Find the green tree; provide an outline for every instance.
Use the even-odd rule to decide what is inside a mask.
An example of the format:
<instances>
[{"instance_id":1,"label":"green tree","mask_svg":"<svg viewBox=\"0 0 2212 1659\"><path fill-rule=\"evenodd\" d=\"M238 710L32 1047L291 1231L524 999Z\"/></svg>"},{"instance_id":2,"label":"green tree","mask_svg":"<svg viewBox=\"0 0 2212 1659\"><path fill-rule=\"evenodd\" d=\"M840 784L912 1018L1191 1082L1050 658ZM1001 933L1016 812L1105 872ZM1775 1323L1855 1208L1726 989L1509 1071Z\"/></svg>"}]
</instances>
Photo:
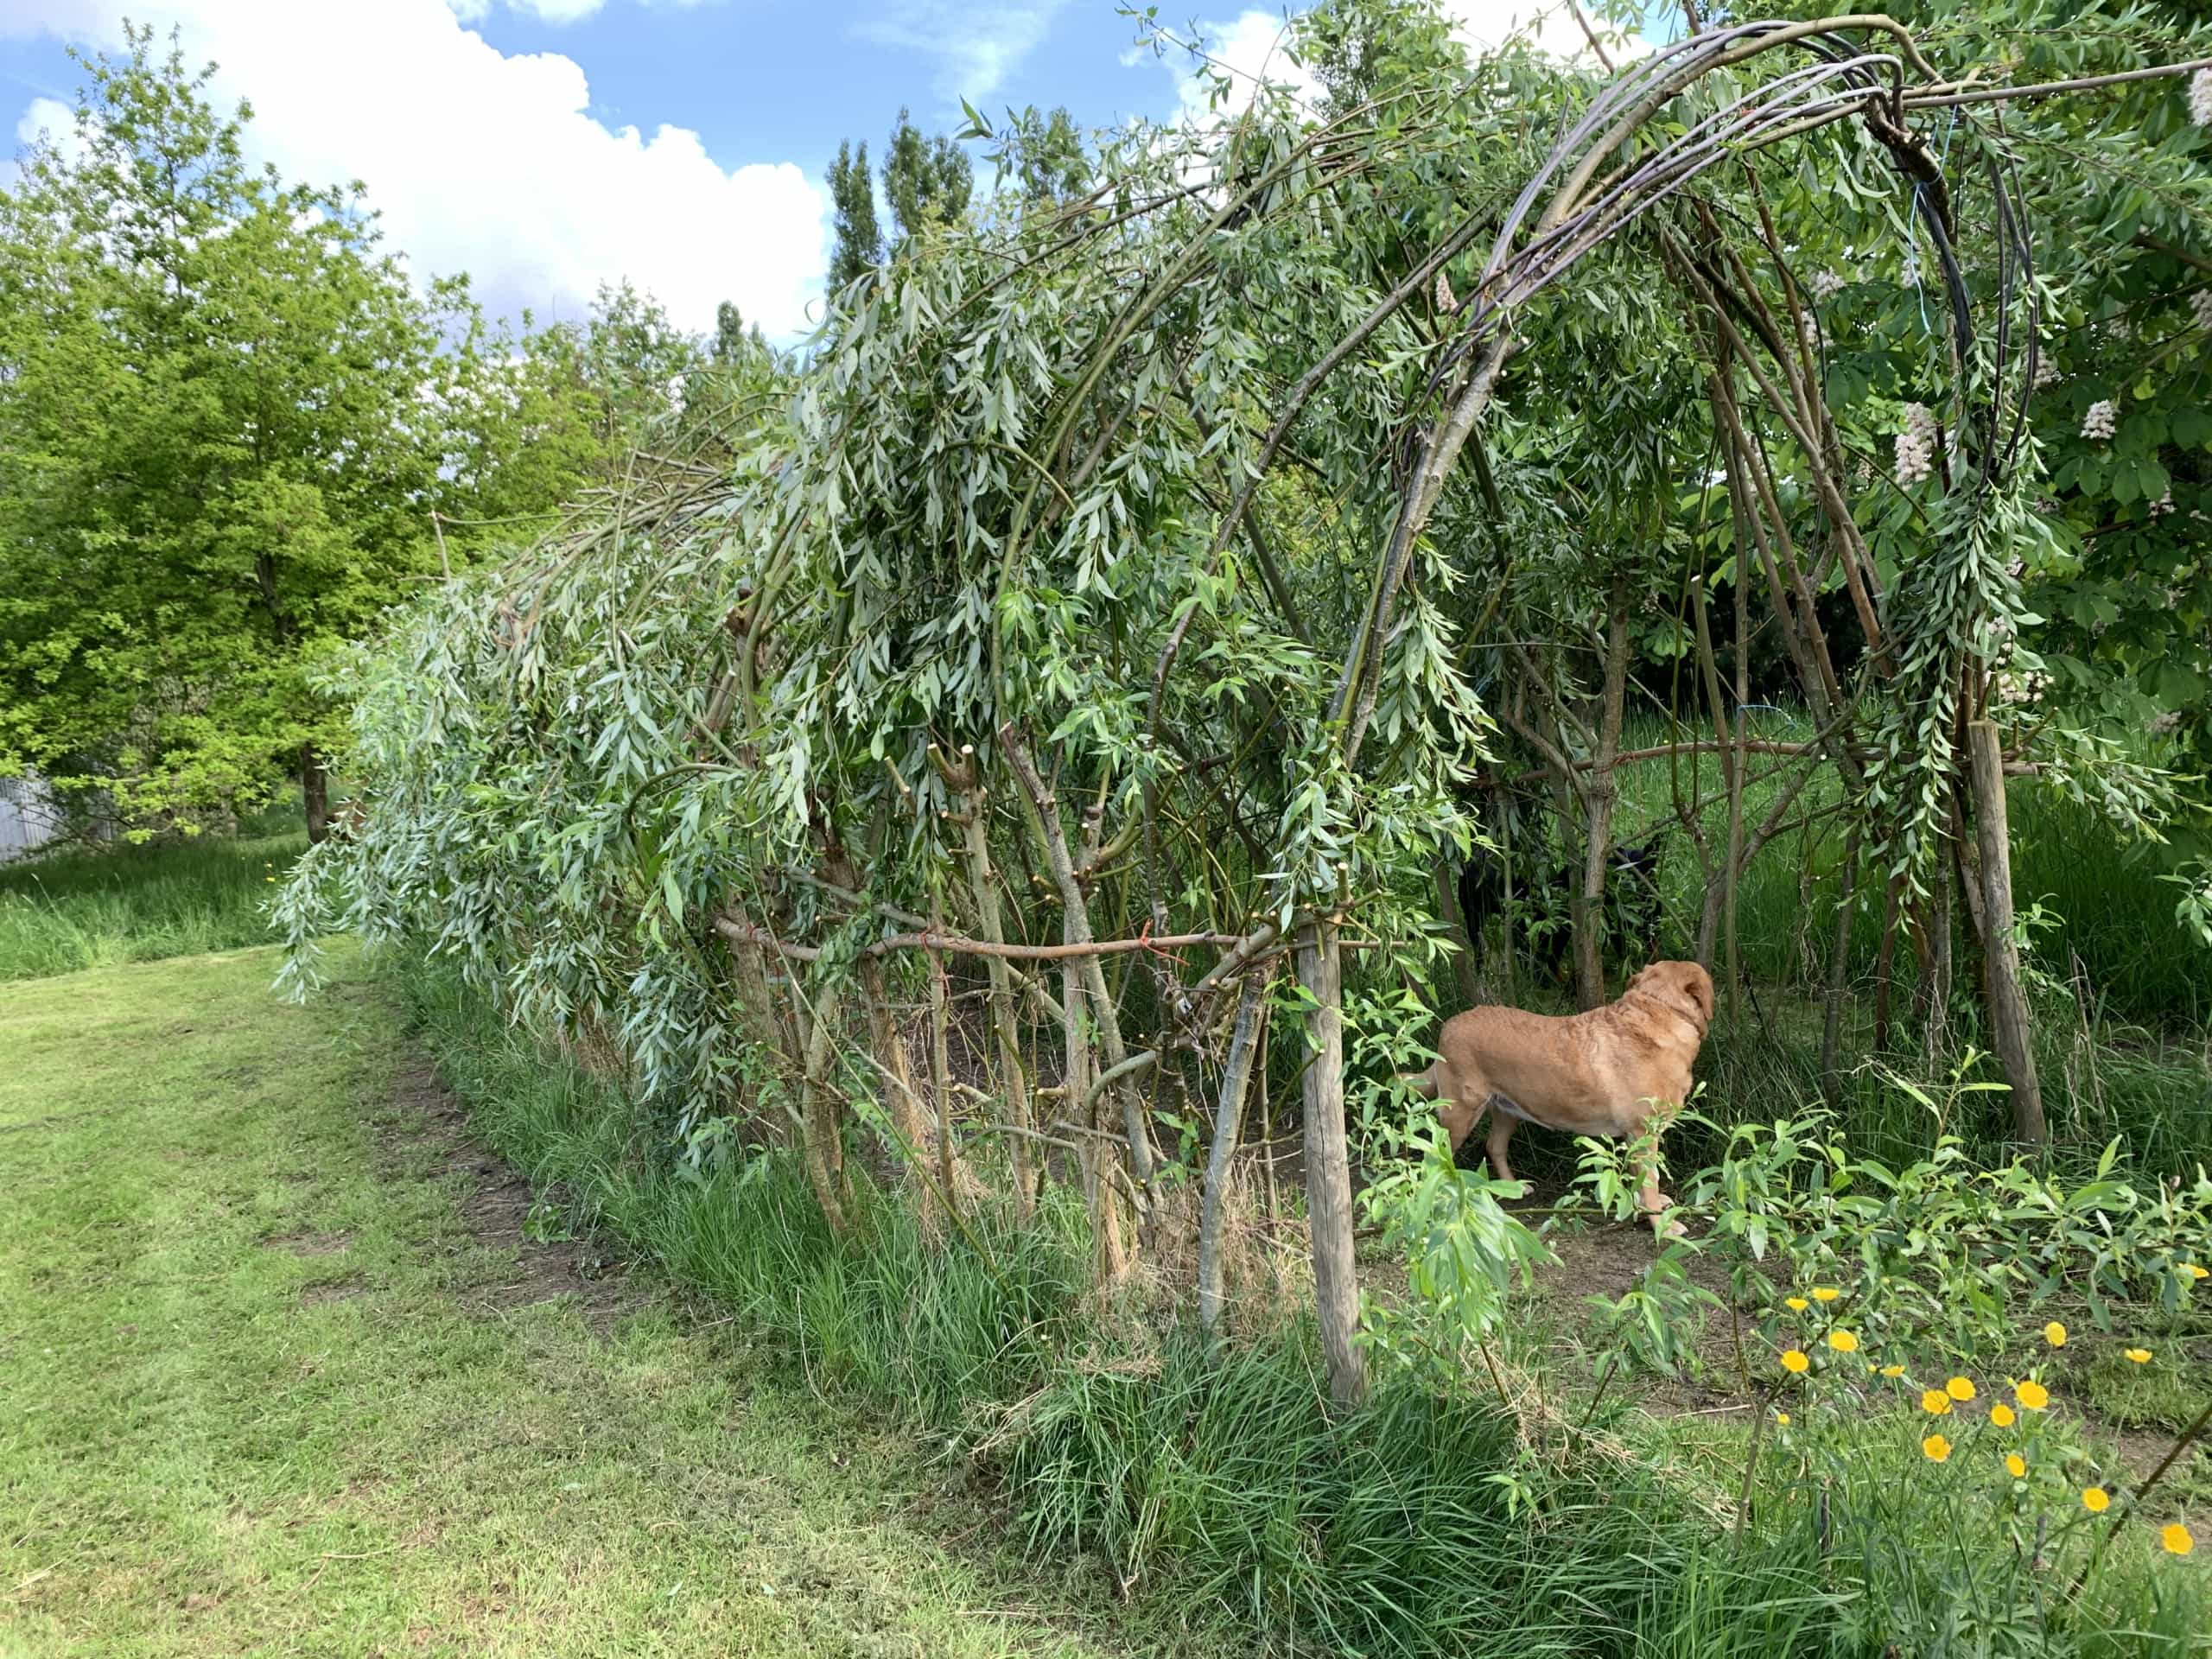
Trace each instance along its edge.
<instances>
[{"instance_id":1,"label":"green tree","mask_svg":"<svg viewBox=\"0 0 2212 1659\"><path fill-rule=\"evenodd\" d=\"M956 222L966 211L972 192L972 166L967 155L951 137L942 134L926 137L912 124L907 109L902 108L892 132L882 168L884 193L891 209L899 244L912 238L929 228Z\"/></svg>"},{"instance_id":2,"label":"green tree","mask_svg":"<svg viewBox=\"0 0 2212 1659\"><path fill-rule=\"evenodd\" d=\"M134 828L152 828L264 798L289 770L302 778L314 833L323 830L324 753L334 716L311 684L316 661L436 567L426 508L439 494L459 360L438 351L441 327L469 325L465 288L447 284L423 300L385 253L359 189L289 185L243 159L246 106L221 116L173 46L164 55L141 29L121 59L92 58L70 140L41 139L0 197L0 774L33 769L79 803L105 798Z\"/></svg>"},{"instance_id":3,"label":"green tree","mask_svg":"<svg viewBox=\"0 0 2212 1659\"><path fill-rule=\"evenodd\" d=\"M842 289L859 276L881 264L883 243L876 213L874 185L865 142L855 147L842 142L827 176L834 207L836 243L828 278L832 294Z\"/></svg>"}]
</instances>

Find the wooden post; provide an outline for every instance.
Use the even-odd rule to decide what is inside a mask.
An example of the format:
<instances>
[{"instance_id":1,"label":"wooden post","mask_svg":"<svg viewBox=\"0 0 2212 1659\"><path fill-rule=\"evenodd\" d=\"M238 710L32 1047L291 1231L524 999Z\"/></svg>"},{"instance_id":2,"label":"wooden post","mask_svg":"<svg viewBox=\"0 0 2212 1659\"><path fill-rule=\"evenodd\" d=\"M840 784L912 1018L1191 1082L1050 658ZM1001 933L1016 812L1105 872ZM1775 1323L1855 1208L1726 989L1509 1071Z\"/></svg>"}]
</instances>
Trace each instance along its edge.
<instances>
[{"instance_id":1,"label":"wooden post","mask_svg":"<svg viewBox=\"0 0 2212 1659\"><path fill-rule=\"evenodd\" d=\"M2032 1027L2022 984L2018 952L2014 932L2005 779L1999 734L1992 721L1976 721L1968 726L1968 749L1974 791L1986 932L1984 992L1997 1054L2012 1091L2016 1138L2025 1142L2042 1144L2049 1138L2032 1048Z\"/></svg>"},{"instance_id":2,"label":"wooden post","mask_svg":"<svg viewBox=\"0 0 2212 1659\"><path fill-rule=\"evenodd\" d=\"M1339 1408L1357 1405L1366 1391L1363 1357L1353 1339L1358 1320L1353 1223L1344 1094L1340 955L1334 920L1308 924L1300 935L1297 955L1300 982L1316 1005L1313 1018L1313 1055L1304 1077L1304 1154L1319 1321L1332 1397Z\"/></svg>"},{"instance_id":3,"label":"wooden post","mask_svg":"<svg viewBox=\"0 0 2212 1659\"><path fill-rule=\"evenodd\" d=\"M1202 1328L1211 1336L1217 1329L1223 1302L1222 1231L1225 1219L1226 1185L1241 1125L1244 1099L1258 1044L1259 1027L1264 1017L1265 973L1249 971L1245 975L1217 1106L1203 1198L1198 1250L1198 1311Z\"/></svg>"}]
</instances>

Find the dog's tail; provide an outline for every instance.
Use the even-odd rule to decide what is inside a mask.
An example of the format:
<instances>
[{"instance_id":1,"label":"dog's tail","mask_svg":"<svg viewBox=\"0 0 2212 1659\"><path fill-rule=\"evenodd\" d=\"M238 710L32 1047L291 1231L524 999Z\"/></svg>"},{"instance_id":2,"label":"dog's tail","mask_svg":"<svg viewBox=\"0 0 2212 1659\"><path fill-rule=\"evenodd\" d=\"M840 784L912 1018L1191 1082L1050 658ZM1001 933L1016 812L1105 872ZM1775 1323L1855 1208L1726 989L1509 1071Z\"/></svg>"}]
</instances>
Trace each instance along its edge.
<instances>
[{"instance_id":1,"label":"dog's tail","mask_svg":"<svg viewBox=\"0 0 2212 1659\"><path fill-rule=\"evenodd\" d=\"M1414 1093L1424 1098L1436 1099L1440 1093L1440 1085L1435 1075L1436 1068L1433 1064L1428 1069L1417 1072L1403 1072L1397 1074L1396 1080Z\"/></svg>"}]
</instances>

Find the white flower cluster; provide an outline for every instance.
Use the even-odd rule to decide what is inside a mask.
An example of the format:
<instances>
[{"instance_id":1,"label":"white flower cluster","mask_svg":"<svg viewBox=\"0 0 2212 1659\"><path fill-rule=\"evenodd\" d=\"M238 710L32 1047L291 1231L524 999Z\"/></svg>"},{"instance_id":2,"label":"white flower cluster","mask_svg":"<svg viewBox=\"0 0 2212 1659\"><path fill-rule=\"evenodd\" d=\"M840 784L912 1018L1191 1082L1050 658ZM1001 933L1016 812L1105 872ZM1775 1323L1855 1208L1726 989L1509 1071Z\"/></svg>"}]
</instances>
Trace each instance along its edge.
<instances>
[{"instance_id":1,"label":"white flower cluster","mask_svg":"<svg viewBox=\"0 0 2212 1659\"><path fill-rule=\"evenodd\" d=\"M1923 404L1913 404L1905 406L1904 428L1895 439L1895 466L1899 483L1909 489L1933 474L1936 430L1934 416Z\"/></svg>"},{"instance_id":2,"label":"white flower cluster","mask_svg":"<svg viewBox=\"0 0 2212 1659\"><path fill-rule=\"evenodd\" d=\"M2192 75L2190 85L2190 108L2191 119L2196 125L2212 127L2212 68L2200 68Z\"/></svg>"},{"instance_id":3,"label":"white flower cluster","mask_svg":"<svg viewBox=\"0 0 2212 1659\"><path fill-rule=\"evenodd\" d=\"M2197 327L2208 333L2212 333L2212 288L2199 289L2191 295L2190 302L2194 321Z\"/></svg>"},{"instance_id":4,"label":"white flower cluster","mask_svg":"<svg viewBox=\"0 0 2212 1659\"><path fill-rule=\"evenodd\" d=\"M2159 499L2150 503L2148 510L2151 517L2156 518L2170 514L2176 510L2170 485Z\"/></svg>"},{"instance_id":5,"label":"white flower cluster","mask_svg":"<svg viewBox=\"0 0 2212 1659\"><path fill-rule=\"evenodd\" d=\"M2083 438L2094 441L2110 441L2115 434L2117 426L2117 409L2113 400L2107 399L2094 402L2086 413L2081 433Z\"/></svg>"},{"instance_id":6,"label":"white flower cluster","mask_svg":"<svg viewBox=\"0 0 2212 1659\"><path fill-rule=\"evenodd\" d=\"M2061 376L2054 354L2045 347L2038 350L2033 387L2039 390L2055 384L2060 379Z\"/></svg>"},{"instance_id":7,"label":"white flower cluster","mask_svg":"<svg viewBox=\"0 0 2212 1659\"><path fill-rule=\"evenodd\" d=\"M1834 297L1847 283L1847 276L1826 268L1813 272L1808 284L1815 300L1823 302Z\"/></svg>"},{"instance_id":8,"label":"white flower cluster","mask_svg":"<svg viewBox=\"0 0 2212 1659\"><path fill-rule=\"evenodd\" d=\"M1808 312L1800 314L1799 321L1801 337L1808 351L1815 355L1819 353L1821 345L1820 330L1816 319Z\"/></svg>"}]
</instances>

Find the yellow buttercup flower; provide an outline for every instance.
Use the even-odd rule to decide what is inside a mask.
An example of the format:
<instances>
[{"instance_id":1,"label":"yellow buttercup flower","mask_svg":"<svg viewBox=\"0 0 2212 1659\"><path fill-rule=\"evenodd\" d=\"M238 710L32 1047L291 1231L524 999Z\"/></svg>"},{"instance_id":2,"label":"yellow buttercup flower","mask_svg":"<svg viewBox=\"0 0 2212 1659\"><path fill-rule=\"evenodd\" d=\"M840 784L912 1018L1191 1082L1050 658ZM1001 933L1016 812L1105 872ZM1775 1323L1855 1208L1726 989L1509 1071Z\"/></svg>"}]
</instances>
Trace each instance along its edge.
<instances>
[{"instance_id":1,"label":"yellow buttercup flower","mask_svg":"<svg viewBox=\"0 0 2212 1659\"><path fill-rule=\"evenodd\" d=\"M1837 1352L1848 1353L1857 1351L1859 1341L1854 1333L1847 1330L1838 1329L1830 1332L1827 1339L1828 1345Z\"/></svg>"},{"instance_id":2,"label":"yellow buttercup flower","mask_svg":"<svg viewBox=\"0 0 2212 1659\"><path fill-rule=\"evenodd\" d=\"M2193 1280L2201 1281L2212 1274L2212 1271L2200 1265L2191 1263L2183 1265L2181 1270L2190 1275Z\"/></svg>"},{"instance_id":3,"label":"yellow buttercup flower","mask_svg":"<svg viewBox=\"0 0 2212 1659\"><path fill-rule=\"evenodd\" d=\"M1809 1306L1809 1303L1802 1297L1793 1296L1786 1299L1785 1305L1794 1312L1803 1312Z\"/></svg>"},{"instance_id":4,"label":"yellow buttercup flower","mask_svg":"<svg viewBox=\"0 0 2212 1659\"><path fill-rule=\"evenodd\" d=\"M1812 1293L1814 1299L1823 1303L1832 1302L1839 1299L1841 1294L1840 1290L1827 1287L1815 1287Z\"/></svg>"},{"instance_id":5,"label":"yellow buttercup flower","mask_svg":"<svg viewBox=\"0 0 2212 1659\"><path fill-rule=\"evenodd\" d=\"M2064 1347L2068 1338L2067 1329L2063 1323L2053 1321L2045 1325L2044 1332L2044 1338L2052 1348Z\"/></svg>"},{"instance_id":6,"label":"yellow buttercup flower","mask_svg":"<svg viewBox=\"0 0 2212 1659\"><path fill-rule=\"evenodd\" d=\"M2023 1408L2032 1411L2044 1410L2049 1402L2048 1390L2041 1384L2032 1380L2019 1382L2015 1388L2015 1398Z\"/></svg>"},{"instance_id":7,"label":"yellow buttercup flower","mask_svg":"<svg viewBox=\"0 0 2212 1659\"><path fill-rule=\"evenodd\" d=\"M1788 1427L1791 1421L1789 1414L1785 1412L1777 1412L1776 1416L1776 1421L1778 1427Z\"/></svg>"},{"instance_id":8,"label":"yellow buttercup flower","mask_svg":"<svg viewBox=\"0 0 2212 1659\"><path fill-rule=\"evenodd\" d=\"M1895 1379L1903 1376L1904 1368L1897 1363L1880 1367L1880 1375L1886 1378Z\"/></svg>"},{"instance_id":9,"label":"yellow buttercup flower","mask_svg":"<svg viewBox=\"0 0 2212 1659\"><path fill-rule=\"evenodd\" d=\"M1923 1439L1922 1445L1923 1454L1929 1460L1939 1464L1947 1460L1952 1450L1952 1446L1946 1437L1939 1433L1932 1433Z\"/></svg>"},{"instance_id":10,"label":"yellow buttercup flower","mask_svg":"<svg viewBox=\"0 0 2212 1659\"><path fill-rule=\"evenodd\" d=\"M2017 1416L2012 1408L2000 1402L1993 1405L1988 1416L1992 1424L2001 1428L2012 1427L2017 1421Z\"/></svg>"},{"instance_id":11,"label":"yellow buttercup flower","mask_svg":"<svg viewBox=\"0 0 2212 1659\"><path fill-rule=\"evenodd\" d=\"M2018 1453L2009 1453L2005 1459L2005 1465L2009 1474L2015 1479L2024 1478L2027 1466L2024 1459Z\"/></svg>"},{"instance_id":12,"label":"yellow buttercup flower","mask_svg":"<svg viewBox=\"0 0 2212 1659\"><path fill-rule=\"evenodd\" d=\"M2160 1535L2162 1547L2169 1553L2178 1556L2190 1554L2195 1547L2193 1535L2186 1526L2179 1523L2171 1523L2164 1528Z\"/></svg>"},{"instance_id":13,"label":"yellow buttercup flower","mask_svg":"<svg viewBox=\"0 0 2212 1659\"><path fill-rule=\"evenodd\" d=\"M2082 1491L2082 1502L2084 1508L2091 1514L2102 1514L2108 1509L2111 1502L2109 1494L2101 1487L2089 1487Z\"/></svg>"},{"instance_id":14,"label":"yellow buttercup flower","mask_svg":"<svg viewBox=\"0 0 2212 1659\"><path fill-rule=\"evenodd\" d=\"M1976 1398L1976 1387L1970 1379L1961 1376L1955 1376L1946 1382L1945 1390L1950 1398L1963 1403Z\"/></svg>"},{"instance_id":15,"label":"yellow buttercup flower","mask_svg":"<svg viewBox=\"0 0 2212 1659\"><path fill-rule=\"evenodd\" d=\"M1933 1415L1948 1414L1952 1409L1951 1398L1942 1390L1931 1389L1923 1391L1921 1402L1923 1411Z\"/></svg>"},{"instance_id":16,"label":"yellow buttercup flower","mask_svg":"<svg viewBox=\"0 0 2212 1659\"><path fill-rule=\"evenodd\" d=\"M2123 1351L2126 1358L2137 1364L2147 1363L2152 1357L2151 1351L2141 1348L2128 1348Z\"/></svg>"},{"instance_id":17,"label":"yellow buttercup flower","mask_svg":"<svg viewBox=\"0 0 2212 1659\"><path fill-rule=\"evenodd\" d=\"M1808 1370L1810 1363L1808 1356L1800 1350L1792 1349L1783 1352L1781 1357L1781 1363L1784 1369L1793 1374L1802 1374Z\"/></svg>"}]
</instances>

